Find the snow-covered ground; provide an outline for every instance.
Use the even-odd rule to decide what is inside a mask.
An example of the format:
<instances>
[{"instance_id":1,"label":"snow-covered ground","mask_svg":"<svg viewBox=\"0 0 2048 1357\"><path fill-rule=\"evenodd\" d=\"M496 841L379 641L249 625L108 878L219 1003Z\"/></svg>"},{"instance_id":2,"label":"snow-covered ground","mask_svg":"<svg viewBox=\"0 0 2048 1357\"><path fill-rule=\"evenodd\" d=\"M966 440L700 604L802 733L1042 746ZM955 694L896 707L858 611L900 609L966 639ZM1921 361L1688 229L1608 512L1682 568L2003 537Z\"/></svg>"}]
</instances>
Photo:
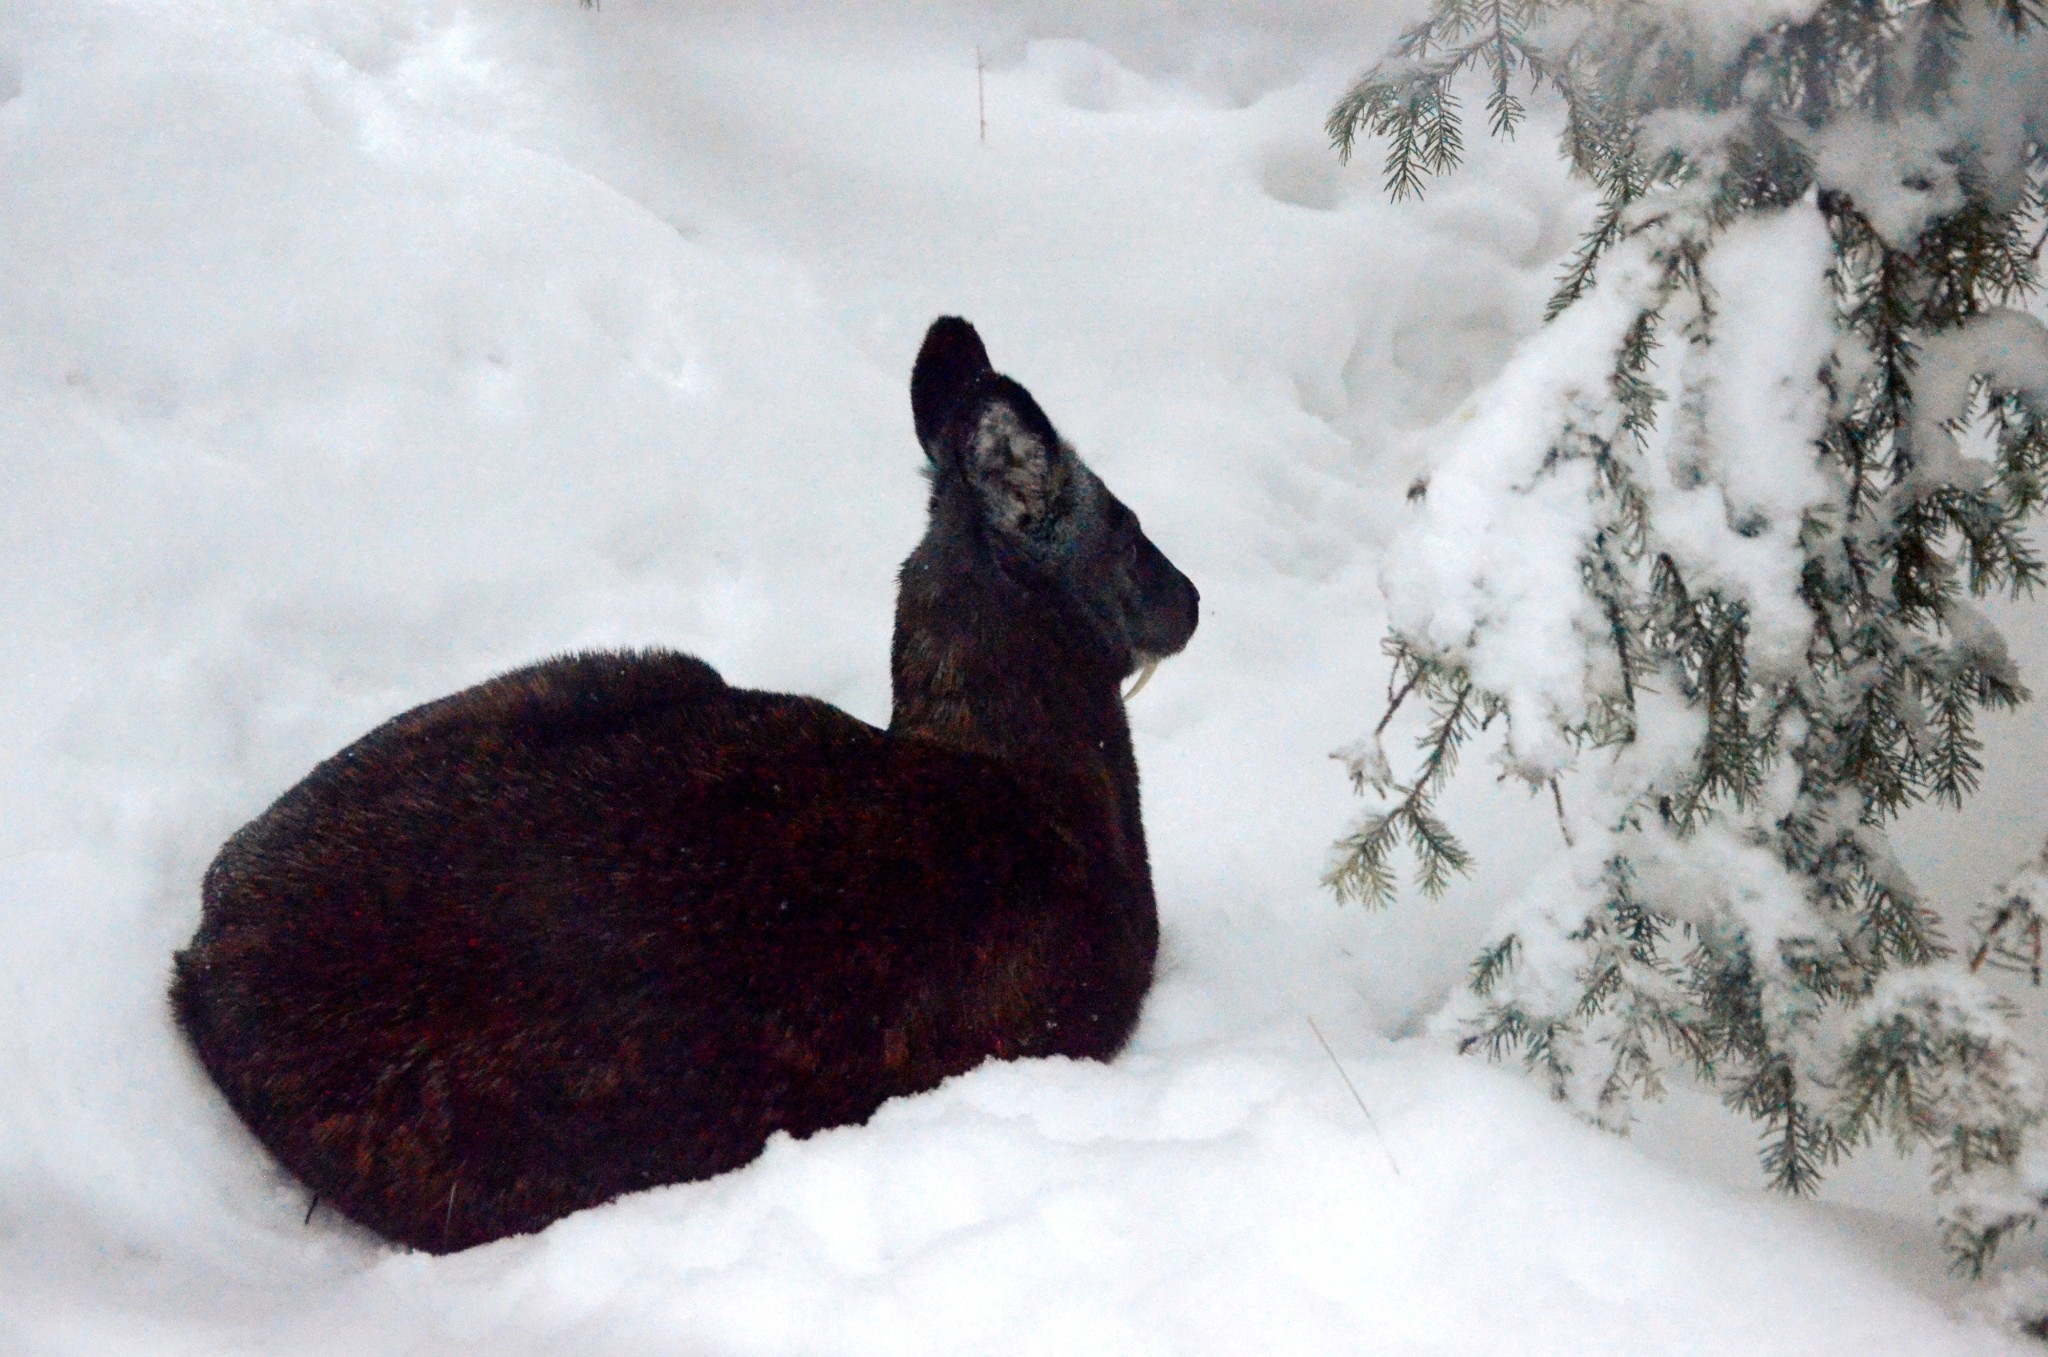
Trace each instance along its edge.
<instances>
[{"instance_id":1,"label":"snow-covered ground","mask_svg":"<svg viewBox=\"0 0 2048 1357\"><path fill-rule=\"evenodd\" d=\"M1947 1354L2014 1351L1947 1281L1909 1169L1860 1162L1810 1204L1758 1191L1745 1128L1689 1093L1628 1142L1585 1128L1513 1073L1456 1057L1426 1026L1507 890L1556 851L1555 824L1476 767L1447 805L1483 860L1446 901L1372 915L1334 905L1317 879L1355 807L1331 752L1378 718L1381 551L1439 426L1529 332L1586 204L1532 128L1521 147L1474 145L1474 165L1419 204L1385 204L1371 164L1340 168L1319 131L1328 104L1404 15L1373 3L1138 5L1080 18L1063 5L705 6L561 0L4 0L0 18L0 1160L0 1354L917 1353ZM925 324L963 313L1203 591L1202 632L1133 706L1165 935L1164 969L1134 1047L1115 1065L995 1064L714 1181L647 1192L521 1238L445 1259L400 1253L308 1206L237 1124L178 1043L162 999L169 956L196 923L198 876L222 839L322 757L390 713L537 656L580 646L662 643L703 655L737 683L813 693L884 722L893 569L920 533L924 499L904 382ZM2037 719L1997 725L1990 788L1973 819L1918 822L1912 862L1938 888L1979 890L2033 850L2044 828ZM986 142L978 134L976 48L986 60ZM1311 1018L1372 1111L1360 1111Z\"/></svg>"}]
</instances>

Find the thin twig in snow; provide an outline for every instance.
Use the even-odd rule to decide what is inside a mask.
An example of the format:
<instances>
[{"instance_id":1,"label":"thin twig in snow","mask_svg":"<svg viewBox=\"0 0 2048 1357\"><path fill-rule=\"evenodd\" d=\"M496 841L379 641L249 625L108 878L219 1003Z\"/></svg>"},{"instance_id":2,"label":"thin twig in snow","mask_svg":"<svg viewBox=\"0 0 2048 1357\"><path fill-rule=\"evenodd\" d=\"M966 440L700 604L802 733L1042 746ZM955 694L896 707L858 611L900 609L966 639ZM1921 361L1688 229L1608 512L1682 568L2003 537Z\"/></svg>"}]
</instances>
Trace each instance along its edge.
<instances>
[{"instance_id":1,"label":"thin twig in snow","mask_svg":"<svg viewBox=\"0 0 2048 1357\"><path fill-rule=\"evenodd\" d=\"M1368 1124L1388 1161L1390 1169L1396 1177L1402 1176L1385 1137L1365 1102L1337 1056L1312 1017L1307 1017L1306 1021L1366 1119Z\"/></svg>"}]
</instances>

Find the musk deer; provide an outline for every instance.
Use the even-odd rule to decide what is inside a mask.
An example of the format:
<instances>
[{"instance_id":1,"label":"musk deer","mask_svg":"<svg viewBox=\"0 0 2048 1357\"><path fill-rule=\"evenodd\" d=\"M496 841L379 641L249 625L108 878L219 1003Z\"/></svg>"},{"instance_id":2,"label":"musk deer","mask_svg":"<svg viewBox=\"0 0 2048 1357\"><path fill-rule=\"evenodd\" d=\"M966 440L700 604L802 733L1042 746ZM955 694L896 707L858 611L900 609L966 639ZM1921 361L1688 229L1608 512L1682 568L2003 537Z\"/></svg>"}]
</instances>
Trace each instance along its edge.
<instances>
[{"instance_id":1,"label":"musk deer","mask_svg":"<svg viewBox=\"0 0 2048 1357\"><path fill-rule=\"evenodd\" d=\"M437 1254L528 1231L631 1190L713 1175L753 1160L770 1136L865 1121L886 1098L928 1089L990 1057L1113 1057L1130 1035L1152 977L1158 926L1121 681L1184 647L1196 627L1198 595L1015 382L994 372L972 326L945 316L928 331L910 380L915 429L931 464L929 529L902 567L892 652L893 715L884 732L815 699L733 688L703 661L663 650L570 655L513 672L398 716L320 765L224 846L204 878L201 926L176 961L171 993L176 1019L235 1112L317 1199L392 1240Z\"/></svg>"}]
</instances>

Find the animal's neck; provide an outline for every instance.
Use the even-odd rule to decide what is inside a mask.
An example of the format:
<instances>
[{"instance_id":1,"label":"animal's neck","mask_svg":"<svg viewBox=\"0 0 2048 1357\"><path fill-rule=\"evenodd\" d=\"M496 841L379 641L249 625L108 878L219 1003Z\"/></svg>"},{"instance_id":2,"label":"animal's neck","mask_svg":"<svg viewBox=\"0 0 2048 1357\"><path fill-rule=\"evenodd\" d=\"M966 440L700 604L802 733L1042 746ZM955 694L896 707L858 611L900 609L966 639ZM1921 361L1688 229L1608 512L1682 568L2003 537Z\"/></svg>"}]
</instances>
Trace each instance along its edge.
<instances>
[{"instance_id":1,"label":"animal's neck","mask_svg":"<svg viewBox=\"0 0 2048 1357\"><path fill-rule=\"evenodd\" d=\"M904 564L892 658L893 698L891 733L990 756L1031 775L1075 780L1083 789L1100 789L1127 861L1141 875L1146 868L1135 764L1118 685L1122 675L1076 640L1080 620L1066 613L1050 590L920 549Z\"/></svg>"}]
</instances>

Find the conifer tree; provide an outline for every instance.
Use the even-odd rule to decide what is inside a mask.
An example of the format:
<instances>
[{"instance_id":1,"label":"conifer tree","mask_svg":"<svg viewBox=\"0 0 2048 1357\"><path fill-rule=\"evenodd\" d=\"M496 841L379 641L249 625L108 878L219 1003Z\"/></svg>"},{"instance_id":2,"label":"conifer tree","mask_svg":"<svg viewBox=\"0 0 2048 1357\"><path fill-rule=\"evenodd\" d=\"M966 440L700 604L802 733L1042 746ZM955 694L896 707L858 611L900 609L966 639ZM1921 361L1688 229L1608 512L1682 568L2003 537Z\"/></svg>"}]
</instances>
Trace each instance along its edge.
<instances>
[{"instance_id":1,"label":"conifer tree","mask_svg":"<svg viewBox=\"0 0 2048 1357\"><path fill-rule=\"evenodd\" d=\"M1729 14L1641 0L1439 0L1331 112L1328 131L1347 157L1365 134L1383 138L1386 189L1404 199L1461 161L1464 97L1481 97L1490 133L1514 135L1538 91L1562 110L1562 149L1601 203L1553 296L1544 327L1452 429L1385 572L1393 682L1379 730L1342 754L1370 808L1339 848L1329 882L1342 897L1380 904L1393 896L1404 850L1431 894L1470 859L1434 806L1464 747L1481 728L1500 733L1504 766L1554 805L1570 846L1557 870L1530 886L1471 968L1465 1048L1519 1057L1589 1115L1620 1128L1674 1067L1687 1068L1761 1125L1763 1171L1781 1189L1808 1193L1840 1155L1881 1136L1928 1148L1957 1264L1977 1272L2013 1232L2034 1227L2048 1188L2025 1169L2044 1114L2034 1065L1974 962L2039 963L2033 904L1985 914L1959 954L1889 844L1889 826L1910 805L1962 803L1981 772L1977 715L2027 698L2000 636L1971 600L2031 589L2044 570L2027 534L2048 486L2048 330L2030 313L2048 185L2048 38L2035 0L1818 0ZM1417 763L1396 771L1380 742L1400 709L1423 712Z\"/></svg>"}]
</instances>

